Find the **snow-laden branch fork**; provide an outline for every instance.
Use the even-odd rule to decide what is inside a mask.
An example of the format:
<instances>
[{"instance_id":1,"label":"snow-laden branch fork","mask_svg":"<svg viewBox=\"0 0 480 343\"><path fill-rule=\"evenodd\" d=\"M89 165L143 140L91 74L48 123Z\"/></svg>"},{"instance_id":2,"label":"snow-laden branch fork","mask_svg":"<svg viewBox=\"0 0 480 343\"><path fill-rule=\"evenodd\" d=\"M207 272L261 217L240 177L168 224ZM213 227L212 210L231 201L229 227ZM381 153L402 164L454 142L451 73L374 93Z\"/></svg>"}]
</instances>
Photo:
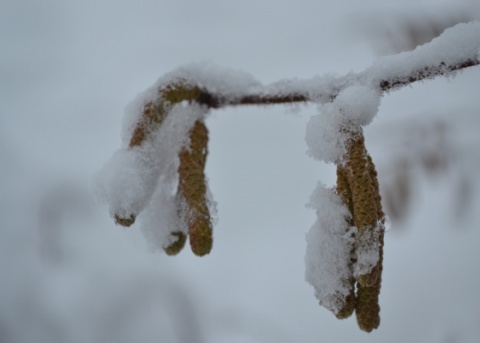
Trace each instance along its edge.
<instances>
[{"instance_id":1,"label":"snow-laden branch fork","mask_svg":"<svg viewBox=\"0 0 480 343\"><path fill-rule=\"evenodd\" d=\"M209 192L204 171L208 150L208 131L204 123L208 110L241 105L265 105L310 102L319 104L320 113L312 117L307 127L306 140L310 154L313 158L337 164L337 187L327 190L321 183L311 196L310 205L317 213L317 219L307 236L306 279L313 286L320 304L332 311L339 318L346 318L355 311L360 328L368 332L378 327L380 321L378 299L380 291L385 217L382 209L375 167L365 147L362 127L368 125L376 114L383 94L415 82L442 76L454 75L458 71L480 64L480 22L471 22L453 27L431 42L412 51L382 58L364 71L339 77L328 75L305 80L284 80L265 86L246 73L205 65L192 65L180 68L162 77L129 106L124 124L123 145L96 177L96 190L99 196L109 204L111 214L119 225L130 226L141 213L141 229L153 249L163 250L172 256L183 248L188 236L193 253L201 256L210 253L213 241L214 202Z\"/></svg>"}]
</instances>

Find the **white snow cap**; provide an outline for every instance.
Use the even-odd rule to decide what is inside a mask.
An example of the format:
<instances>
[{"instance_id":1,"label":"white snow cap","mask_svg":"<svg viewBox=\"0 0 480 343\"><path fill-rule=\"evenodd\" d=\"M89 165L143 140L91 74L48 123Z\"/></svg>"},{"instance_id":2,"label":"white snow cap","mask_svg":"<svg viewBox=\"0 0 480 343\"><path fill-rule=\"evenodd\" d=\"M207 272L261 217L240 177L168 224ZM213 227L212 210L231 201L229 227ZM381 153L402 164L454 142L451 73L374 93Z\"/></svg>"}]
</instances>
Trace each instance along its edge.
<instances>
[{"instance_id":1,"label":"white snow cap","mask_svg":"<svg viewBox=\"0 0 480 343\"><path fill-rule=\"evenodd\" d=\"M333 103L335 108L339 113L343 120L357 126L365 126L371 123L371 122L377 113L380 103L380 92L372 88L361 85L353 85L341 91Z\"/></svg>"},{"instance_id":2,"label":"white snow cap","mask_svg":"<svg viewBox=\"0 0 480 343\"><path fill-rule=\"evenodd\" d=\"M333 103L329 103L319 106L320 113L312 117L307 125L305 140L308 146L308 152L313 158L327 162L338 163L346 152L346 140L349 132L358 130L360 126L368 125L373 119L378 111L380 103L380 92L370 87L359 85L353 85L342 90L336 98Z\"/></svg>"},{"instance_id":3,"label":"white snow cap","mask_svg":"<svg viewBox=\"0 0 480 343\"><path fill-rule=\"evenodd\" d=\"M320 304L336 314L342 307L345 298L350 292L349 280L351 273L349 265L350 255L354 242L353 236L355 229L350 227L346 220L351 215L334 190L326 188L323 184L319 183L312 195L308 206L316 210L317 219L306 236L307 246L305 260L306 269L305 274L305 280L314 287L316 296Z\"/></svg>"}]
</instances>

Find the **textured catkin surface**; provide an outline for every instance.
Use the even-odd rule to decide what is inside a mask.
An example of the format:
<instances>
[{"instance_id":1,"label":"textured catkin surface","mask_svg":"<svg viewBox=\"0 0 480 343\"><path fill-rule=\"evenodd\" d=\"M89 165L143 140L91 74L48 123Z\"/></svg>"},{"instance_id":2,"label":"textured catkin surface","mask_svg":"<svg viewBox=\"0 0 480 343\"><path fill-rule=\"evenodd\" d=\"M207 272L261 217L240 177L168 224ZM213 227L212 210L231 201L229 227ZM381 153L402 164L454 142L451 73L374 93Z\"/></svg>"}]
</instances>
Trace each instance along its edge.
<instances>
[{"instance_id":1,"label":"textured catkin surface","mask_svg":"<svg viewBox=\"0 0 480 343\"><path fill-rule=\"evenodd\" d=\"M352 269L352 276L350 280L351 292L344 300L343 307L335 315L340 319L348 318L355 311L358 325L363 331L370 332L378 327L380 323L380 314L379 298L381 282L383 251L383 231L384 215L382 210L376 170L372 160L366 149L362 132L358 131L352 134L347 146L347 151L344 164L337 165L337 182L336 191L351 214L351 218L347 219L350 225L357 228L354 238L357 242L351 252L350 265ZM362 248L360 242L369 237L375 238L378 242L378 252L379 260L370 272L354 277L353 267L357 262L357 250Z\"/></svg>"},{"instance_id":2,"label":"textured catkin surface","mask_svg":"<svg viewBox=\"0 0 480 343\"><path fill-rule=\"evenodd\" d=\"M350 226L354 226L353 221L353 207L351 191L346 172L343 166L339 165L337 167L337 182L336 191L342 200L344 204L348 209L352 216L346 220ZM353 266L355 262L355 252L353 247L350 256L349 266L350 272L350 277L348 281L350 289L350 292L345 299L342 308L335 314L338 319L345 319L351 316L354 311L356 299L355 298L355 285L356 281L353 275Z\"/></svg>"},{"instance_id":3,"label":"textured catkin surface","mask_svg":"<svg viewBox=\"0 0 480 343\"><path fill-rule=\"evenodd\" d=\"M378 219L375 190L369 170L368 154L365 147L363 134L357 131L353 136L348 146L348 158L345 164L345 168L347 172L347 177L350 185L352 196L354 219L354 223L358 230L357 237L358 242L368 235L371 235L373 230L375 230L378 224ZM374 267L370 273L362 275L357 279L363 285L373 285L378 277L378 270Z\"/></svg>"},{"instance_id":4,"label":"textured catkin surface","mask_svg":"<svg viewBox=\"0 0 480 343\"><path fill-rule=\"evenodd\" d=\"M204 170L207 156L208 131L204 123L200 121L196 121L190 133L190 144L188 148L184 148L180 153L179 179L178 191L184 200L186 207L184 215L187 225L191 248L194 253L201 256L209 253L212 247L213 241L212 225L206 197L207 188Z\"/></svg>"},{"instance_id":5,"label":"textured catkin surface","mask_svg":"<svg viewBox=\"0 0 480 343\"><path fill-rule=\"evenodd\" d=\"M379 262L375 268L378 274L378 276L374 284L366 287L359 285L357 292L357 297L356 314L359 327L363 330L369 332L377 328L380 324L380 318L379 314L380 310L379 303L379 297L381 286L381 280L383 268L383 256L384 232L383 228L379 232ZM368 154L368 171L371 177L372 185L374 189L376 209L379 220L383 227L385 221L385 216L382 208L378 182L377 173L371 157Z\"/></svg>"}]
</instances>

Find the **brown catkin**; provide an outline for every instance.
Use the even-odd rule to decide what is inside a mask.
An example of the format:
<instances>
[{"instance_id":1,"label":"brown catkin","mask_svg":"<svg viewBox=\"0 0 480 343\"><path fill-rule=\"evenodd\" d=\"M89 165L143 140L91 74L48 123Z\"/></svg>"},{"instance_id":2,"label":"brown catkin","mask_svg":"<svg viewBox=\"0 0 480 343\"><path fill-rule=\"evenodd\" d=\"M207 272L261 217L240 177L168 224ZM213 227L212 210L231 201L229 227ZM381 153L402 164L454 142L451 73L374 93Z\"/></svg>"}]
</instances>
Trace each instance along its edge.
<instances>
[{"instance_id":1,"label":"brown catkin","mask_svg":"<svg viewBox=\"0 0 480 343\"><path fill-rule=\"evenodd\" d=\"M357 290L356 305L355 309L357 322L359 326L363 331L370 332L374 329L378 328L380 321L380 314L379 316L380 309L379 302L380 284L378 281L376 285L370 286L363 286L358 283L357 286Z\"/></svg>"},{"instance_id":2,"label":"brown catkin","mask_svg":"<svg viewBox=\"0 0 480 343\"><path fill-rule=\"evenodd\" d=\"M380 292L383 267L383 255L384 233L384 227L379 227L379 260L377 265L375 268L378 274L378 276L374 284L370 286L366 286L358 285L357 295L356 314L358 324L361 329L365 331L370 332L378 327L380 323L380 315L379 296ZM367 155L369 174L371 178L375 196L375 200L377 212L377 217L379 218L379 222L383 225L385 221L385 217L382 209L381 200L379 189L377 173L371 157Z\"/></svg>"},{"instance_id":3,"label":"brown catkin","mask_svg":"<svg viewBox=\"0 0 480 343\"><path fill-rule=\"evenodd\" d=\"M207 188L204 170L205 166L207 153L208 131L205 125L202 121L196 121L190 133L190 146L182 150L179 155L180 161L179 170L179 183L178 188L179 192L183 198L186 206L185 212L186 218L184 218L187 224L190 243L192 251L197 255L202 256L209 253L212 247L213 241L212 223L207 202Z\"/></svg>"},{"instance_id":4,"label":"brown catkin","mask_svg":"<svg viewBox=\"0 0 480 343\"><path fill-rule=\"evenodd\" d=\"M347 157L344 165L351 190L352 196L354 219L354 223L358 230L357 237L357 242L361 242L363 238L367 238L375 234L374 230L377 230L378 220L375 190L373 186L368 167L367 151L365 147L363 133L360 131L353 134L347 148ZM364 285L373 285L378 276L378 272L374 267L371 272L367 274L359 276L358 282Z\"/></svg>"},{"instance_id":5,"label":"brown catkin","mask_svg":"<svg viewBox=\"0 0 480 343\"><path fill-rule=\"evenodd\" d=\"M336 192L340 197L343 203L348 209L350 214L351 214L350 218L346 218L350 228L353 226L353 208L352 197L350 187L346 173L345 169L341 165L337 165L337 181ZM353 266L355 262L355 251L353 247L350 254L349 268L350 274L348 281L350 292L344 300L344 303L340 310L335 314L338 319L345 319L351 316L354 311L356 299L355 298L355 284L356 280L353 276Z\"/></svg>"},{"instance_id":6,"label":"brown catkin","mask_svg":"<svg viewBox=\"0 0 480 343\"><path fill-rule=\"evenodd\" d=\"M383 253L383 229L379 223L383 223L384 217L381 207L377 176L373 162L366 149L363 135L361 131L353 133L347 147L347 153L343 167L346 173L351 192L353 213L353 222L357 229L356 243L360 245L363 239L373 238L373 245L378 238L379 260L369 273L357 276L357 286L355 310L358 325L363 331L370 332L378 327L380 323L380 316L379 295L380 291Z\"/></svg>"}]
</instances>

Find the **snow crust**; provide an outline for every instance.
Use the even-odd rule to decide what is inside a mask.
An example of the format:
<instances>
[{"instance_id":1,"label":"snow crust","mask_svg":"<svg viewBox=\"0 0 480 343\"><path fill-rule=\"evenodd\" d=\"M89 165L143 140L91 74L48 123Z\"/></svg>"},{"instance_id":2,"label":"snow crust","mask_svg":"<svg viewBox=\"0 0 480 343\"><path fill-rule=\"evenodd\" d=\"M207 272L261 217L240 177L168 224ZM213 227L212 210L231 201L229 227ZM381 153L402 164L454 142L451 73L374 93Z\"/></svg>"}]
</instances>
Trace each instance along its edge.
<instances>
[{"instance_id":1,"label":"snow crust","mask_svg":"<svg viewBox=\"0 0 480 343\"><path fill-rule=\"evenodd\" d=\"M380 103L380 93L376 89L360 85L354 85L342 90L333 102L319 105L319 113L313 116L308 123L307 126L305 139L307 143L309 155L318 160L326 162L339 163L346 152L346 142L351 132L355 132L362 126L368 125L372 121L378 110Z\"/></svg>"},{"instance_id":2,"label":"snow crust","mask_svg":"<svg viewBox=\"0 0 480 343\"><path fill-rule=\"evenodd\" d=\"M323 184L319 183L311 196L308 206L316 210L317 219L306 236L307 246L305 260L306 269L305 274L305 280L314 287L316 296L320 304L334 313L338 313L346 296L350 293L349 279L351 275L349 265L351 252L354 242L353 236L356 229L349 226L346 220L350 217L350 213L334 190L326 188Z\"/></svg>"}]
</instances>

